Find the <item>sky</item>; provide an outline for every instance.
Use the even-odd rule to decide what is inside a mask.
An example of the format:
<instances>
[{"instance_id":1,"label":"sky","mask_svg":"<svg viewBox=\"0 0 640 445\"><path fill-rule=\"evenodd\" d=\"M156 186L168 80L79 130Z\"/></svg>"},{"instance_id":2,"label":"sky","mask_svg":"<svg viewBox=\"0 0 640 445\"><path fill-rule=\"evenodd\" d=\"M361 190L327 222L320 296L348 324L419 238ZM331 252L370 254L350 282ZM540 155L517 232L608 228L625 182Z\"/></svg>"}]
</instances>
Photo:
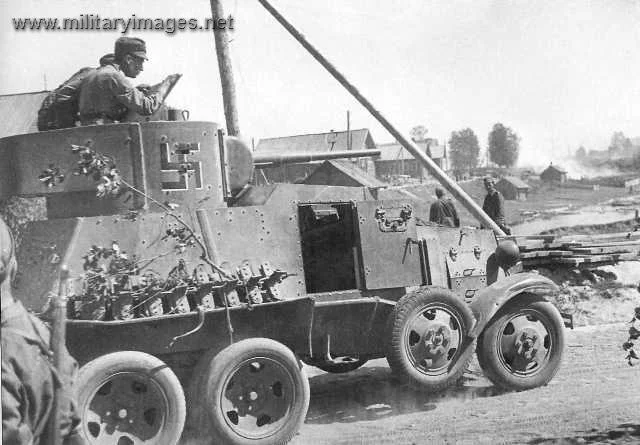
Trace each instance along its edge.
<instances>
[{"instance_id":1,"label":"sky","mask_svg":"<svg viewBox=\"0 0 640 445\"><path fill-rule=\"evenodd\" d=\"M484 150L492 126L498 121L512 128L521 138L520 165L543 166L574 151L581 145L588 149L605 149L614 131L623 131L628 137L640 137L640 0L532 0L528 1L454 0L329 0L319 1L271 0L273 5L307 37L393 124L406 134L417 124L428 128L427 136L446 141L452 132L468 127L474 130ZM256 0L222 0L225 12L234 18L234 28L229 37L235 79L241 133L246 139L346 130L346 113L350 110L351 128L369 128L377 144L394 140L263 8ZM88 13L105 18L195 18L202 22L211 15L209 0L141 0L135 1L95 0L0 0L0 17L6 22L0 29L0 94L36 91L56 87L82 66L96 66L100 56L113 50L114 40L123 35L121 31L15 31L11 18L76 18ZM191 119L224 123L222 97L212 32L183 30L170 35L162 31L145 30L125 34L146 40L149 60L135 82L154 84L175 71L184 75L167 100L170 105L190 110Z\"/></svg>"}]
</instances>

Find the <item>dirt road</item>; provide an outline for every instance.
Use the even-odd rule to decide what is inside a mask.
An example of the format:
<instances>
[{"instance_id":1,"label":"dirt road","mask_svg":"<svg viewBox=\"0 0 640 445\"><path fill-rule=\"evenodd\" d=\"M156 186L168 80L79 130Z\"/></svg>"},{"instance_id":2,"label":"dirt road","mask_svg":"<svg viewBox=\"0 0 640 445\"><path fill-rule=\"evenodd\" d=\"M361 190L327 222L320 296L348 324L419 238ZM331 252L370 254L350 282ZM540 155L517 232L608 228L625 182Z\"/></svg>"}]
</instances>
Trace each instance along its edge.
<instances>
[{"instance_id":1,"label":"dirt road","mask_svg":"<svg viewBox=\"0 0 640 445\"><path fill-rule=\"evenodd\" d=\"M626 339L627 324L616 324L585 327L567 332L567 349L561 370L548 386L529 391L516 393L500 393L482 376L476 361L465 376L463 385L438 396L418 394L393 380L385 360L375 360L358 370L344 375L332 375L307 367L311 385L311 403L305 425L291 443L295 445L324 444L487 444L504 443L527 444L568 443L640 443L640 365L628 367L620 344Z\"/></svg>"}]
</instances>

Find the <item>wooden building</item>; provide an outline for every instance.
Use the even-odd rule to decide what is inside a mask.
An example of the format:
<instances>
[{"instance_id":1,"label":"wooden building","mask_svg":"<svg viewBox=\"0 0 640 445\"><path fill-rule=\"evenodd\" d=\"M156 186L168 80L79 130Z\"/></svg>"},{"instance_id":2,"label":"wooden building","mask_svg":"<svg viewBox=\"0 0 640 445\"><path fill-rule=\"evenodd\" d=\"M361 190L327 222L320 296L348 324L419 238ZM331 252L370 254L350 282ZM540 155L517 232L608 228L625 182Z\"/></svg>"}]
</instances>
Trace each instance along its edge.
<instances>
[{"instance_id":1,"label":"wooden building","mask_svg":"<svg viewBox=\"0 0 640 445\"><path fill-rule=\"evenodd\" d=\"M397 177L409 176L415 178L424 178L429 174L416 159L400 144L396 142L392 143L378 144L377 148L381 150L380 156L375 159L375 164L376 176L380 179L388 181L392 178ZM416 145L442 169L446 171L448 168L446 149L445 145L439 145L437 139L430 138L416 142Z\"/></svg>"},{"instance_id":2,"label":"wooden building","mask_svg":"<svg viewBox=\"0 0 640 445\"><path fill-rule=\"evenodd\" d=\"M377 198L377 193L379 189L385 188L389 185L368 174L352 162L346 159L339 159L337 160L326 160L318 167L305 179L303 183L309 185L323 185L336 186L359 187L364 187L368 188L373 197Z\"/></svg>"},{"instance_id":3,"label":"wooden building","mask_svg":"<svg viewBox=\"0 0 640 445\"><path fill-rule=\"evenodd\" d=\"M335 151L376 149L376 146L368 129L356 129L348 132L346 131L298 135L282 137L261 139L256 146L255 152L261 154L321 153ZM302 183L324 161L315 161L313 162L290 164L260 169L256 173L258 182L281 183ZM375 165L372 158L362 158L353 160L360 168L371 175L375 175Z\"/></svg>"},{"instance_id":4,"label":"wooden building","mask_svg":"<svg viewBox=\"0 0 640 445\"><path fill-rule=\"evenodd\" d=\"M520 178L511 176L507 176L498 181L495 186L497 190L501 193L506 200L516 200L523 201L527 199L528 194L529 190L529 186L523 181Z\"/></svg>"},{"instance_id":5,"label":"wooden building","mask_svg":"<svg viewBox=\"0 0 640 445\"><path fill-rule=\"evenodd\" d=\"M567 180L567 171L558 165L554 165L551 163L540 175L540 179L545 182L552 182L565 183Z\"/></svg>"}]
</instances>

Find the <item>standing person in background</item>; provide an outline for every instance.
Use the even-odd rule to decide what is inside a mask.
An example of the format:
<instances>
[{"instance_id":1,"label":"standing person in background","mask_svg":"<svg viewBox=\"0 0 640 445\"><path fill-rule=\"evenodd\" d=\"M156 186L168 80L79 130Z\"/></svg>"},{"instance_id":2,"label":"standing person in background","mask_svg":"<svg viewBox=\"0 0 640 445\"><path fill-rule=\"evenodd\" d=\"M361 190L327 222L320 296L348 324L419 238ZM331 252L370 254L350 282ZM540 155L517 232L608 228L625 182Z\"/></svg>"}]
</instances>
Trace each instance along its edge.
<instances>
[{"instance_id":1,"label":"standing person in background","mask_svg":"<svg viewBox=\"0 0 640 445\"><path fill-rule=\"evenodd\" d=\"M437 201L432 204L430 208L430 212L429 221L442 225L450 227L460 227L460 221L454 205L450 198L445 198L443 189L439 187L435 189Z\"/></svg>"},{"instance_id":2,"label":"standing person in background","mask_svg":"<svg viewBox=\"0 0 640 445\"><path fill-rule=\"evenodd\" d=\"M486 177L484 180L484 184L487 194L485 197L483 205L483 210L507 235L511 235L511 230L506 226L504 206L504 199L502 195L495 187L495 180L491 177Z\"/></svg>"}]
</instances>

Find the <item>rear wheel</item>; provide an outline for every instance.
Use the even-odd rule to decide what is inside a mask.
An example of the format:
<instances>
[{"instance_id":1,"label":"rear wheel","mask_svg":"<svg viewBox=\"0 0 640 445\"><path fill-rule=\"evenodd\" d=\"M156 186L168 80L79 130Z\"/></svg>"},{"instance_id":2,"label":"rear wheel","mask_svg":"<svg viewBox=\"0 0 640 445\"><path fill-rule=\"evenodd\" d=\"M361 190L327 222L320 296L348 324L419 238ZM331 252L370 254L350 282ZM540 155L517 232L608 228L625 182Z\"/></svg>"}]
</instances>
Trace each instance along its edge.
<instances>
[{"instance_id":1,"label":"rear wheel","mask_svg":"<svg viewBox=\"0 0 640 445\"><path fill-rule=\"evenodd\" d=\"M181 435L186 415L185 400L182 388L177 378L164 362L148 354L132 351L122 351L100 357L88 363L80 369L77 382L78 394L78 407L81 418L81 432L86 442L93 445L177 444Z\"/></svg>"},{"instance_id":2,"label":"rear wheel","mask_svg":"<svg viewBox=\"0 0 640 445\"><path fill-rule=\"evenodd\" d=\"M479 363L485 374L496 386L511 390L526 390L547 384L556 374L560 365L564 348L564 324L558 310L550 303L540 298L525 296L509 303L499 310L479 337L477 351Z\"/></svg>"},{"instance_id":3,"label":"rear wheel","mask_svg":"<svg viewBox=\"0 0 640 445\"><path fill-rule=\"evenodd\" d=\"M390 319L387 350L387 359L392 371L418 389L434 391L441 390L456 383L464 372L473 355L474 349L474 341L466 336L475 320L468 306L448 290L439 288L423 288L401 298L396 305Z\"/></svg>"},{"instance_id":4,"label":"rear wheel","mask_svg":"<svg viewBox=\"0 0 640 445\"><path fill-rule=\"evenodd\" d=\"M238 445L249 444L286 444L296 434L305 419L310 399L309 383L292 351L282 344L270 339L252 338L231 345L218 353L210 352L204 356L196 369L197 377L190 393L196 406L190 415L190 425L194 428L203 429L219 443Z\"/></svg>"}]
</instances>

